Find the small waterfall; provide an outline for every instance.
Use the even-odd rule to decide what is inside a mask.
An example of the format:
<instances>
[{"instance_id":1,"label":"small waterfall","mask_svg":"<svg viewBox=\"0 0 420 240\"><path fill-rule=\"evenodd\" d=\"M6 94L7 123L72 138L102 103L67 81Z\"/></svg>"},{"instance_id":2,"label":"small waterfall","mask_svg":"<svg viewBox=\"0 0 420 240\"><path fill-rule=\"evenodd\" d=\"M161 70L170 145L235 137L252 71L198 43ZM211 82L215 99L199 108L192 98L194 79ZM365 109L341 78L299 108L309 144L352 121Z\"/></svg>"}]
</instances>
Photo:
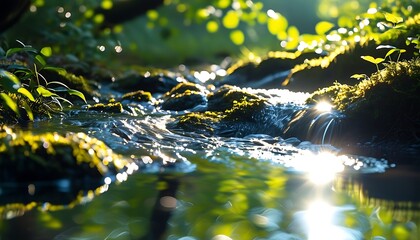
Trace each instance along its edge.
<instances>
[{"instance_id":1,"label":"small waterfall","mask_svg":"<svg viewBox=\"0 0 420 240\"><path fill-rule=\"evenodd\" d=\"M291 120L285 127L283 131L284 137L296 137L302 140L307 140L317 144L332 144L340 133L341 123L342 118L343 120L343 115L337 111L331 110L321 110L314 106L309 108L300 110L293 115Z\"/></svg>"}]
</instances>

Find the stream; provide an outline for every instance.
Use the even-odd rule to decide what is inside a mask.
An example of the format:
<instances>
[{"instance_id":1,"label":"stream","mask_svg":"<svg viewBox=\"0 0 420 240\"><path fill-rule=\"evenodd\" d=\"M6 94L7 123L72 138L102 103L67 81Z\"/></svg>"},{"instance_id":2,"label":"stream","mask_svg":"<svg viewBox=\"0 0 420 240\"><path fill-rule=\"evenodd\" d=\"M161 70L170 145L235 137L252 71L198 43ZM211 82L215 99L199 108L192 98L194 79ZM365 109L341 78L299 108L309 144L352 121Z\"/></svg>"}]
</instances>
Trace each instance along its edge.
<instances>
[{"instance_id":1,"label":"stream","mask_svg":"<svg viewBox=\"0 0 420 240\"><path fill-rule=\"evenodd\" d=\"M294 137L283 137L257 133L240 136L209 136L196 132L189 132L173 127L177 117L189 111L172 111L159 109L148 102L139 104L127 103L123 113L109 113L89 111L83 108L68 108L63 115L30 124L27 129L35 134L50 132L81 132L105 142L114 152L120 154L136 163L132 171L106 177L100 181L62 179L52 182L37 182L25 184L14 184L0 183L0 207L3 218L0 222L0 239L70 239L74 240L97 239L159 239L182 240L209 239L216 240L241 239L324 239L388 239L409 240L420 239L420 193L418 189L420 174L416 169L396 164L389 159L347 154L327 142L329 124L320 134L322 139L319 144ZM283 90L280 100L266 93L275 109L280 108L283 115L277 118L289 120L294 112L308 108L303 102L304 94Z\"/></svg>"}]
</instances>

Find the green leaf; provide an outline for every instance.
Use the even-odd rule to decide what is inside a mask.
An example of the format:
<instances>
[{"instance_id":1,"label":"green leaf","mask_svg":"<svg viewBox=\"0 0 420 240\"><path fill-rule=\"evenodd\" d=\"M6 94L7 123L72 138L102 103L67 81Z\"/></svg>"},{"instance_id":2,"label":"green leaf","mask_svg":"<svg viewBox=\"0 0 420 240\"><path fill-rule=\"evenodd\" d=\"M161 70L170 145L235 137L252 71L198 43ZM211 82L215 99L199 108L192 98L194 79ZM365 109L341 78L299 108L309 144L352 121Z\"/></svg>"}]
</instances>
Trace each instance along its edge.
<instances>
[{"instance_id":1,"label":"green leaf","mask_svg":"<svg viewBox=\"0 0 420 240\"><path fill-rule=\"evenodd\" d=\"M52 85L50 84L55 84L63 87L67 89L69 89L69 87L63 83L62 82L54 81L50 81L52 82L48 82L47 85L48 86Z\"/></svg>"},{"instance_id":2,"label":"green leaf","mask_svg":"<svg viewBox=\"0 0 420 240\"><path fill-rule=\"evenodd\" d=\"M385 12L384 15L385 15L385 19L389 22L396 24L402 22L403 22L403 18L393 14Z\"/></svg>"},{"instance_id":3,"label":"green leaf","mask_svg":"<svg viewBox=\"0 0 420 240\"><path fill-rule=\"evenodd\" d=\"M334 27L334 24L330 22L326 21L320 21L322 22L318 22L315 27L315 30L318 35L323 35Z\"/></svg>"},{"instance_id":4,"label":"green leaf","mask_svg":"<svg viewBox=\"0 0 420 240\"><path fill-rule=\"evenodd\" d=\"M83 93L77 90L72 89L68 89L68 93L71 95L73 95L77 96L82 99L86 104L87 102Z\"/></svg>"},{"instance_id":5,"label":"green leaf","mask_svg":"<svg viewBox=\"0 0 420 240\"><path fill-rule=\"evenodd\" d=\"M34 102L35 100L32 94L25 88L22 87L18 89L18 92L27 97L30 101Z\"/></svg>"},{"instance_id":6,"label":"green leaf","mask_svg":"<svg viewBox=\"0 0 420 240\"><path fill-rule=\"evenodd\" d=\"M385 56L385 58L389 56L395 52L403 53L407 51L405 49L401 49L395 48L390 50L389 50Z\"/></svg>"},{"instance_id":7,"label":"green leaf","mask_svg":"<svg viewBox=\"0 0 420 240\"><path fill-rule=\"evenodd\" d=\"M16 92L16 91L20 86L21 84L18 78L12 73L2 69L0 69L0 83L2 86L4 90L11 92Z\"/></svg>"},{"instance_id":8,"label":"green leaf","mask_svg":"<svg viewBox=\"0 0 420 240\"><path fill-rule=\"evenodd\" d=\"M62 100L60 101L66 102L70 105L74 105L67 99L59 96L56 97L57 100ZM59 101L56 101L59 103L60 107L61 109L62 107Z\"/></svg>"},{"instance_id":9,"label":"green leaf","mask_svg":"<svg viewBox=\"0 0 420 240\"><path fill-rule=\"evenodd\" d=\"M65 74L66 72L67 71L63 68L57 67L47 66L42 69L44 70L49 70L54 71L60 74Z\"/></svg>"},{"instance_id":10,"label":"green leaf","mask_svg":"<svg viewBox=\"0 0 420 240\"><path fill-rule=\"evenodd\" d=\"M6 57L10 57L9 56L14 54L18 52L27 52L37 54L37 50L35 48L27 46L24 47L14 48L9 49L6 53Z\"/></svg>"},{"instance_id":11,"label":"green leaf","mask_svg":"<svg viewBox=\"0 0 420 240\"><path fill-rule=\"evenodd\" d=\"M41 55L36 55L35 57L36 61L40 64L41 68L41 69L46 65L46 61L44 59Z\"/></svg>"},{"instance_id":12,"label":"green leaf","mask_svg":"<svg viewBox=\"0 0 420 240\"><path fill-rule=\"evenodd\" d=\"M4 102L12 111L16 113L16 115L20 116L17 103L9 96L5 93L0 93L0 97L4 100Z\"/></svg>"},{"instance_id":13,"label":"green leaf","mask_svg":"<svg viewBox=\"0 0 420 240\"><path fill-rule=\"evenodd\" d=\"M58 95L50 91L42 86L39 86L37 89L38 94L39 94L44 97L58 96Z\"/></svg>"},{"instance_id":14,"label":"green leaf","mask_svg":"<svg viewBox=\"0 0 420 240\"><path fill-rule=\"evenodd\" d=\"M29 120L33 121L34 119L33 113L32 110L29 105L28 105L26 101L23 101L22 104L26 112L29 119Z\"/></svg>"},{"instance_id":15,"label":"green leaf","mask_svg":"<svg viewBox=\"0 0 420 240\"><path fill-rule=\"evenodd\" d=\"M385 58L389 56L393 53L399 50L400 49L393 49L389 50L385 56Z\"/></svg>"},{"instance_id":16,"label":"green leaf","mask_svg":"<svg viewBox=\"0 0 420 240\"><path fill-rule=\"evenodd\" d=\"M375 58L371 56L362 56L360 57L366 61L370 62L376 65L384 61L386 59L382 58Z\"/></svg>"},{"instance_id":17,"label":"green leaf","mask_svg":"<svg viewBox=\"0 0 420 240\"><path fill-rule=\"evenodd\" d=\"M44 55L44 56L49 57L52 55L52 48L50 47L43 47L40 52Z\"/></svg>"}]
</instances>

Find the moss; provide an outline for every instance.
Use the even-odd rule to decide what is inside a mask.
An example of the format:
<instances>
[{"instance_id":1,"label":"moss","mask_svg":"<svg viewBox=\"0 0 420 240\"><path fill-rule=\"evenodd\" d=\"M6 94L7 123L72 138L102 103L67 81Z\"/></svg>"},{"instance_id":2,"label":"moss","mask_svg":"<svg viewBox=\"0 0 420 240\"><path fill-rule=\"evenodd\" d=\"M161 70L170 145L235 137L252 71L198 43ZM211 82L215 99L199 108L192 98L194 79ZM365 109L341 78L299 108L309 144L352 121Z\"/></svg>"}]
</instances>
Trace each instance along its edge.
<instances>
[{"instance_id":1,"label":"moss","mask_svg":"<svg viewBox=\"0 0 420 240\"><path fill-rule=\"evenodd\" d=\"M72 89L75 89L80 91L89 96L94 96L98 95L98 93L94 91L94 90L85 77L80 75L76 75L70 72L64 71L66 70L61 71L51 70L43 70L42 72L43 76L47 79L49 79L63 83Z\"/></svg>"},{"instance_id":2,"label":"moss","mask_svg":"<svg viewBox=\"0 0 420 240\"><path fill-rule=\"evenodd\" d=\"M186 131L192 131L207 135L246 135L257 129L262 129L261 125L265 125L264 119L267 119L265 115L268 105L265 98L249 93L242 89L230 86L225 86L210 96L209 103L211 100L213 105L205 112L196 112L187 114L180 117L177 126Z\"/></svg>"},{"instance_id":3,"label":"moss","mask_svg":"<svg viewBox=\"0 0 420 240\"><path fill-rule=\"evenodd\" d=\"M199 105L204 105L207 101L205 96L202 92L187 90L185 90L185 91L181 93L177 93L173 94L166 98L162 104L162 109L167 110L180 111L190 109Z\"/></svg>"},{"instance_id":4,"label":"moss","mask_svg":"<svg viewBox=\"0 0 420 240\"><path fill-rule=\"evenodd\" d=\"M163 95L162 100L163 100L162 105L162 109L167 110L179 111L184 110L190 109L196 106L205 104L207 100L206 95L207 92L204 87L198 85L193 83L183 82L178 84L173 88L169 91Z\"/></svg>"},{"instance_id":5,"label":"moss","mask_svg":"<svg viewBox=\"0 0 420 240\"><path fill-rule=\"evenodd\" d=\"M206 135L214 135L215 131L216 124L220 122L223 117L222 113L209 111L208 111L201 113L197 112L189 113L180 117L177 126L182 128L183 130L188 131L192 131L200 133Z\"/></svg>"},{"instance_id":6,"label":"moss","mask_svg":"<svg viewBox=\"0 0 420 240\"><path fill-rule=\"evenodd\" d=\"M187 91L194 92L204 92L204 91L203 87L198 85L190 82L182 82L177 85L168 92L164 94L164 97L169 97L173 95L180 94L181 94Z\"/></svg>"},{"instance_id":7,"label":"moss","mask_svg":"<svg viewBox=\"0 0 420 240\"><path fill-rule=\"evenodd\" d=\"M247 92L240 88L228 85L223 85L225 86L220 87L217 91L209 94L208 97L208 109L211 111L224 111L233 107L235 101L238 102L246 101L254 99L260 99L261 97L251 93Z\"/></svg>"},{"instance_id":8,"label":"moss","mask_svg":"<svg viewBox=\"0 0 420 240\"><path fill-rule=\"evenodd\" d=\"M0 157L1 181L23 181L46 180L69 178L80 178L88 176L95 178L100 178L117 172L127 167L130 162L115 154L101 141L90 137L83 133L69 133L64 136L54 133L49 133L38 135L33 135L27 132L15 132L11 129L3 126L0 130Z\"/></svg>"},{"instance_id":9,"label":"moss","mask_svg":"<svg viewBox=\"0 0 420 240\"><path fill-rule=\"evenodd\" d=\"M224 119L228 120L249 121L254 121L255 116L259 114L260 114L263 109L267 106L266 104L266 100L261 98L259 99L252 99L248 100L244 98L238 101L234 101L233 104L232 108L230 109L225 110L224 115Z\"/></svg>"},{"instance_id":10,"label":"moss","mask_svg":"<svg viewBox=\"0 0 420 240\"><path fill-rule=\"evenodd\" d=\"M152 96L150 92L147 92L142 90L138 90L138 91L127 93L122 96L122 99L125 100L129 100L141 102L147 101L151 101L152 100Z\"/></svg>"},{"instance_id":11,"label":"moss","mask_svg":"<svg viewBox=\"0 0 420 240\"><path fill-rule=\"evenodd\" d=\"M384 64L385 68L373 74L368 78L352 86L336 83L333 86L319 90L313 93L307 103L313 103L325 99L330 100L336 108L344 112L348 116L349 124L363 126L361 130L367 133L375 132L381 136L410 138L413 137L417 138L416 134L420 134L420 128L419 124L420 120L420 84L420 59L416 58L411 60L395 62Z\"/></svg>"},{"instance_id":12,"label":"moss","mask_svg":"<svg viewBox=\"0 0 420 240\"><path fill-rule=\"evenodd\" d=\"M100 103L92 105L93 106L89 105L87 108L88 110L92 110L105 112L114 113L119 113L123 112L123 108L121 103L119 102L111 102L106 104Z\"/></svg>"}]
</instances>

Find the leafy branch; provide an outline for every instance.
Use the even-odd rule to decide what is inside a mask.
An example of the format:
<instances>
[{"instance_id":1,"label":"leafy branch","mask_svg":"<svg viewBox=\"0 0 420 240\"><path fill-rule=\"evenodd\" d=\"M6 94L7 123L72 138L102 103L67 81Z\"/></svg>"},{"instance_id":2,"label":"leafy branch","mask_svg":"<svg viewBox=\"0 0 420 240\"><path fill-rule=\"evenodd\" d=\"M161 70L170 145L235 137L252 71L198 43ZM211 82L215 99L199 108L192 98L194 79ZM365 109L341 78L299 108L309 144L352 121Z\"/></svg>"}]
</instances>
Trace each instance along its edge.
<instances>
[{"instance_id":1,"label":"leafy branch","mask_svg":"<svg viewBox=\"0 0 420 240\"><path fill-rule=\"evenodd\" d=\"M0 97L2 101L0 104L0 111L3 115L1 120L6 121L15 120L19 121L25 119L33 121L36 116L46 115L50 117L52 112L59 112L63 110L62 102L72 105L72 102L65 97L59 94L63 92L69 95L76 96L83 101L86 102L85 96L80 91L70 88L62 82L54 81L49 81L40 73L44 70L55 71L65 71L64 69L48 66L44 58L43 54L31 46L18 41L23 47L9 48L0 58ZM9 119L4 119L5 112L10 109L12 113Z\"/></svg>"}]
</instances>

